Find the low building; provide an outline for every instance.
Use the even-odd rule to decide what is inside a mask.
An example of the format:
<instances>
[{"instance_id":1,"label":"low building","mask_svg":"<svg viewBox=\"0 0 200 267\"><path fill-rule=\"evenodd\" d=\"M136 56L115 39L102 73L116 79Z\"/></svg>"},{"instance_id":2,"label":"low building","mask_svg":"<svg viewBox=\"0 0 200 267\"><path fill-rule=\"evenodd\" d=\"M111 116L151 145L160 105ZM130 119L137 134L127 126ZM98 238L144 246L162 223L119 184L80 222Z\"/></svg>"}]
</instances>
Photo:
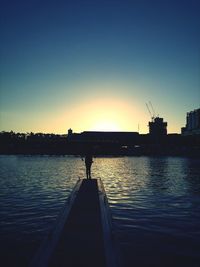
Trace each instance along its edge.
<instances>
[{"instance_id":1,"label":"low building","mask_svg":"<svg viewBox=\"0 0 200 267\"><path fill-rule=\"evenodd\" d=\"M102 144L104 143L125 145L137 143L138 142L139 134L138 132L114 132L94 131L85 131L81 133L73 133L70 128L70 131L68 131L68 140L71 142L80 142L95 143Z\"/></svg>"}]
</instances>

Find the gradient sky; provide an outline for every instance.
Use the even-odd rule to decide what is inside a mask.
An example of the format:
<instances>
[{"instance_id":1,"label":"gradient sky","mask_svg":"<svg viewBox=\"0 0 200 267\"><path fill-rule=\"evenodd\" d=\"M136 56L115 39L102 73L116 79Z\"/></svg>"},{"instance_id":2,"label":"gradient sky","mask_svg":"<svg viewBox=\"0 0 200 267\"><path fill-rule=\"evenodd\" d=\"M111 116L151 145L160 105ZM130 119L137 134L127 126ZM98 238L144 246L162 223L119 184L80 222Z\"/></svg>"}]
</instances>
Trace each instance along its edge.
<instances>
[{"instance_id":1,"label":"gradient sky","mask_svg":"<svg viewBox=\"0 0 200 267\"><path fill-rule=\"evenodd\" d=\"M87 130L112 130L148 132L148 122L151 118L144 103L151 101L154 107L156 115L163 117L168 123L168 133L179 132L185 124L186 112L200 107L200 0L194 0L98 0L54 0L17 0L2 0L0 12L1 20L1 40L0 49L1 53L0 68L0 131L60 133L66 133L70 127L76 132Z\"/></svg>"}]
</instances>

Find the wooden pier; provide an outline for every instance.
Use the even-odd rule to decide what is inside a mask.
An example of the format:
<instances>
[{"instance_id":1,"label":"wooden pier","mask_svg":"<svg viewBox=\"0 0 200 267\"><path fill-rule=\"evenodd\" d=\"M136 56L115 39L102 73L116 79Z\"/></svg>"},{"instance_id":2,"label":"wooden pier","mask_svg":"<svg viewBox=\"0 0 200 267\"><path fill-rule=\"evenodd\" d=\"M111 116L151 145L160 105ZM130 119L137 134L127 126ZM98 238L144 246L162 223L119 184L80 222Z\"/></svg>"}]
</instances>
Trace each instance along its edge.
<instances>
[{"instance_id":1,"label":"wooden pier","mask_svg":"<svg viewBox=\"0 0 200 267\"><path fill-rule=\"evenodd\" d=\"M78 181L70 197L67 202L63 211L59 218L55 229L47 238L42 245L38 253L30 266L45 267L85 267L113 267L117 266L113 240L111 221L106 195L102 183L100 179L83 179Z\"/></svg>"}]
</instances>

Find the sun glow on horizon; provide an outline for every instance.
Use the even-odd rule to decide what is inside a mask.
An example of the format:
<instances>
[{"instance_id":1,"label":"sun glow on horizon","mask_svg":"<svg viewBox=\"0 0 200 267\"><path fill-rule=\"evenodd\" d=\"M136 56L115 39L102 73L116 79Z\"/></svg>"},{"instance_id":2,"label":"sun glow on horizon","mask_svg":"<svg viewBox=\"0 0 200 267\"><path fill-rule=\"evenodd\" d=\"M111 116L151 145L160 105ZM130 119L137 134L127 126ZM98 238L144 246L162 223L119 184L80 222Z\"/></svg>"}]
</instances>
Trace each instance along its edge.
<instances>
[{"instance_id":1,"label":"sun glow on horizon","mask_svg":"<svg viewBox=\"0 0 200 267\"><path fill-rule=\"evenodd\" d=\"M97 123L90 129L88 130L95 131L122 131L122 130L119 124L117 124L119 123L111 120L110 121L108 120L103 120L101 121L97 121Z\"/></svg>"},{"instance_id":2,"label":"sun glow on horizon","mask_svg":"<svg viewBox=\"0 0 200 267\"><path fill-rule=\"evenodd\" d=\"M139 109L136 104L133 104L129 101L124 99L116 98L104 98L97 98L82 102L78 105L72 107L66 111L61 122L61 120L59 124L65 125L67 129L71 128L74 132L91 131L138 131L138 123L143 115Z\"/></svg>"}]
</instances>

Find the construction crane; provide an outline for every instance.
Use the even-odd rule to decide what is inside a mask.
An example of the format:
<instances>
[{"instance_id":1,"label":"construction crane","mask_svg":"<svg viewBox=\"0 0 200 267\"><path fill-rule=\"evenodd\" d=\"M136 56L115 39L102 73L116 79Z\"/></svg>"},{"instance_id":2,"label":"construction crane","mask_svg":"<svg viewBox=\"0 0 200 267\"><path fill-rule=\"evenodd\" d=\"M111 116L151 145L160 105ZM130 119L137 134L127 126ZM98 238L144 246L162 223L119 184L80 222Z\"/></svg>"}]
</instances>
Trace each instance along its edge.
<instances>
[{"instance_id":1,"label":"construction crane","mask_svg":"<svg viewBox=\"0 0 200 267\"><path fill-rule=\"evenodd\" d=\"M150 100L149 103L149 104L153 112L153 118L157 117L156 116L155 111L151 102Z\"/></svg>"},{"instance_id":2,"label":"construction crane","mask_svg":"<svg viewBox=\"0 0 200 267\"><path fill-rule=\"evenodd\" d=\"M153 122L155 117L154 110L153 112L153 114L149 107L150 105L152 109L153 111L152 104L151 106L149 101L149 106L147 102L146 105L146 106L152 120Z\"/></svg>"},{"instance_id":3,"label":"construction crane","mask_svg":"<svg viewBox=\"0 0 200 267\"><path fill-rule=\"evenodd\" d=\"M153 122L155 119L155 118L159 116L160 115L156 115L155 110L150 100L148 103L146 103L147 108Z\"/></svg>"}]
</instances>

